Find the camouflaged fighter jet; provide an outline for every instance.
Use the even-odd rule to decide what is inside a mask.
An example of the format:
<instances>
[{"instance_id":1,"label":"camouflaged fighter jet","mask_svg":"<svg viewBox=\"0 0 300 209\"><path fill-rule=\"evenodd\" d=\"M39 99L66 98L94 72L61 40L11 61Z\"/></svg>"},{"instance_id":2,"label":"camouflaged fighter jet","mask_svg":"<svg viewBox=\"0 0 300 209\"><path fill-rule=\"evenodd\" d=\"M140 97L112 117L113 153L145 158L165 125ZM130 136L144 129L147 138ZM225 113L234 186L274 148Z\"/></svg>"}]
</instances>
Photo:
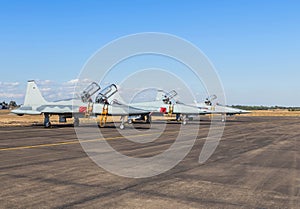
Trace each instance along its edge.
<instances>
[{"instance_id":1,"label":"camouflaged fighter jet","mask_svg":"<svg viewBox=\"0 0 300 209\"><path fill-rule=\"evenodd\" d=\"M241 110L242 109L233 108L212 103L212 100L216 99L216 96L208 97L204 103L190 104L186 104L175 99L177 92L173 90L169 92L166 92L162 90L158 90L157 96L155 101L148 102L132 103L129 104L130 106L150 111L151 113L145 118L138 118L147 121L151 121L151 115L159 113L171 115L176 114L176 121L182 121L182 124L185 125L189 119L196 115L222 114L221 120L224 122L227 115L243 114L250 113L249 111Z\"/></svg>"},{"instance_id":2,"label":"camouflaged fighter jet","mask_svg":"<svg viewBox=\"0 0 300 209\"><path fill-rule=\"evenodd\" d=\"M100 92L96 98L95 102L92 101L92 96L100 90L100 86L94 82L89 85L77 98L68 99L50 102L45 100L37 86L34 80L28 81L26 93L24 103L21 107L13 110L10 112L20 116L25 115L37 115L44 114L44 127L51 127L50 116L53 115L59 115L59 122L66 122L66 118L74 118L74 126L79 126L79 118L88 117L95 117L100 116L99 126L104 127L106 122L107 116L121 116L121 123L120 128L123 129L124 128L125 118L127 116L142 115L149 114L149 111L136 108L126 105L116 103L110 104L108 103L108 99L118 91L115 85L111 85Z\"/></svg>"},{"instance_id":3,"label":"camouflaged fighter jet","mask_svg":"<svg viewBox=\"0 0 300 209\"><path fill-rule=\"evenodd\" d=\"M149 112L148 114L138 115L132 115L128 117L128 123L132 123L135 119L139 120L143 120L147 122L147 123L151 123L152 119L151 115L176 115L176 121L182 121L183 126L187 123L189 115L196 115L194 114L200 115L211 114L215 112L207 109L202 109L192 105L188 105L183 103L177 102L173 99L178 93L174 90L167 93L162 90L158 90L157 95L155 101L144 102L130 103L126 105ZM125 104L118 95L110 98L110 103ZM96 101L97 103L97 98Z\"/></svg>"},{"instance_id":4,"label":"camouflaged fighter jet","mask_svg":"<svg viewBox=\"0 0 300 209\"><path fill-rule=\"evenodd\" d=\"M205 101L202 103L197 103L196 106L202 109L205 109L214 111L214 114L224 114L228 116L231 116L239 114L247 114L251 113L250 111L242 110L243 109L234 108L222 105L217 103L215 104L214 105L213 100L217 99L217 97L216 95L212 95L212 96L207 97Z\"/></svg>"},{"instance_id":5,"label":"camouflaged fighter jet","mask_svg":"<svg viewBox=\"0 0 300 209\"><path fill-rule=\"evenodd\" d=\"M124 129L125 125L125 123L129 121L131 117L145 117L151 113L149 110L141 109L142 108L137 108L127 104L119 102L119 100L115 99L115 96L118 91L117 87L115 84L111 84L99 92L95 99L93 106L92 114L96 116L100 116L100 119L98 123L99 127L104 127L108 116L121 116L120 121L121 119L120 129Z\"/></svg>"}]
</instances>

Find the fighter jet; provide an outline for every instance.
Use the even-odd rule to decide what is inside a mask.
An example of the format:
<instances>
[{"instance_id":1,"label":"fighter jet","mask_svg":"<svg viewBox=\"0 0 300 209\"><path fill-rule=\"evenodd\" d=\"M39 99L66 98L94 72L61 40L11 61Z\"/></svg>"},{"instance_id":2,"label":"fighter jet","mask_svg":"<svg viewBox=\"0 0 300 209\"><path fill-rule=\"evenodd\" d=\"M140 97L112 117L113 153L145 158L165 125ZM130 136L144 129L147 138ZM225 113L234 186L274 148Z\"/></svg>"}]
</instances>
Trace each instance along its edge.
<instances>
[{"instance_id":1,"label":"fighter jet","mask_svg":"<svg viewBox=\"0 0 300 209\"><path fill-rule=\"evenodd\" d=\"M11 112L20 116L25 114L30 115L44 115L44 125L46 128L51 127L50 116L53 115L59 115L59 122L66 122L66 118L74 118L74 126L79 126L79 118L88 117L94 117L101 116L99 126L104 127L108 115L109 116L121 116L121 123L120 128L124 129L125 117L128 116L140 115L149 114L149 111L136 108L127 105L119 104L115 102L110 104L107 100L118 91L115 85L111 85L100 92L96 98L95 102L92 101L92 96L96 94L100 90L100 86L96 83L92 82L78 97L74 98L50 102L45 100L37 86L34 80L30 80L27 84L27 88L24 103L20 108L12 110Z\"/></svg>"},{"instance_id":2,"label":"fighter jet","mask_svg":"<svg viewBox=\"0 0 300 209\"><path fill-rule=\"evenodd\" d=\"M202 115L214 113L214 111L207 109L203 109L196 106L185 104L174 100L174 97L178 94L175 90L168 92L168 93L162 90L158 90L156 98L154 101L142 102L131 103L127 104L128 106L143 110L149 112L149 114L144 114L139 117L136 115L128 117L128 123L131 123L134 119L143 120L147 122L147 123L151 123L152 119L151 115L171 115L176 114L176 121L182 121L183 125L187 124L189 114L190 115ZM114 96L110 99L115 102L120 104L124 104L124 102L119 100L119 96L116 100Z\"/></svg>"},{"instance_id":3,"label":"fighter jet","mask_svg":"<svg viewBox=\"0 0 300 209\"><path fill-rule=\"evenodd\" d=\"M251 113L250 111L242 110L243 109L234 108L219 104L218 103L214 104L213 101L217 99L217 97L216 95L212 95L208 97L207 97L205 101L202 103L196 103L196 106L202 109L206 109L211 110L215 113L213 114L224 114L228 116L231 116L239 114L247 114Z\"/></svg>"},{"instance_id":4,"label":"fighter jet","mask_svg":"<svg viewBox=\"0 0 300 209\"><path fill-rule=\"evenodd\" d=\"M149 114L152 113L148 110L143 109L135 107L132 106L124 103L119 100L117 100L115 96L118 91L117 87L115 84L111 84L99 92L95 99L93 106L92 114L98 117L99 115L100 119L97 126L102 127L104 127L108 116L121 116L120 121L121 119L120 129L124 129L125 125L126 122L130 121L130 118L144 117Z\"/></svg>"},{"instance_id":5,"label":"fighter jet","mask_svg":"<svg viewBox=\"0 0 300 209\"><path fill-rule=\"evenodd\" d=\"M155 101L150 102L132 103L128 105L139 108L150 111L153 114L161 113L171 115L176 114L176 121L182 121L182 124L185 125L189 119L196 115L218 114L222 114L221 120L224 122L226 119L226 115L246 114L251 112L235 108L224 106L217 104L213 104L212 101L217 98L215 95L208 97L204 103L186 104L180 101L175 99L178 93L174 90L167 92L158 89L158 93ZM151 116L147 116L146 120L151 122Z\"/></svg>"}]
</instances>

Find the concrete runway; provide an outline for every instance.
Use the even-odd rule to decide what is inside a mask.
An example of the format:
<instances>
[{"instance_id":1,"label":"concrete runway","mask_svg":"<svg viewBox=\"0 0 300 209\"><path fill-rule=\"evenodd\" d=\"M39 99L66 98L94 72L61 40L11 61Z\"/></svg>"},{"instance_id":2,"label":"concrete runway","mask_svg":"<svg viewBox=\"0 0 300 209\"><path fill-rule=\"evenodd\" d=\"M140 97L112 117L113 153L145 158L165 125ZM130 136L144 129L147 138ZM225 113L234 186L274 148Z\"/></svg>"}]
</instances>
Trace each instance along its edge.
<instances>
[{"instance_id":1,"label":"concrete runway","mask_svg":"<svg viewBox=\"0 0 300 209\"><path fill-rule=\"evenodd\" d=\"M138 179L121 177L110 173L99 167L86 155L78 141L73 127L63 126L57 126L50 129L46 129L40 126L22 127L6 127L0 128L0 176L1 180L0 201L0 208L300 208L300 117L240 117L227 121L222 140L211 158L202 165L198 164L199 154L208 131L209 121L200 121L200 128L196 142L191 151L177 166L167 172L154 177ZM173 143L181 124L167 124L165 133L155 142L146 144L136 144L123 138L115 127L102 128L101 132L110 139L109 143L116 149L129 156L142 157L153 156L163 151ZM156 130L149 129L147 124L134 124L141 135ZM129 135L133 131L133 127L129 127L123 132ZM197 121L187 125L191 127L197 127Z\"/></svg>"}]
</instances>

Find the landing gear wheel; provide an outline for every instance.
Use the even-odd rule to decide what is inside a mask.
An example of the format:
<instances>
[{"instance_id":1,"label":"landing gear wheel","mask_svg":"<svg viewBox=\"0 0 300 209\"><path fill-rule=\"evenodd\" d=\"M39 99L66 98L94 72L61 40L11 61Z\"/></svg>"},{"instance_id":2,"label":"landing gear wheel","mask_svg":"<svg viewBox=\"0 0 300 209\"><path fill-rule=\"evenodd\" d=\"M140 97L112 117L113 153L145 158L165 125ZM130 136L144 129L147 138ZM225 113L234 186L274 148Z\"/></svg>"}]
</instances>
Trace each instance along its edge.
<instances>
[{"instance_id":1,"label":"landing gear wheel","mask_svg":"<svg viewBox=\"0 0 300 209\"><path fill-rule=\"evenodd\" d=\"M46 128L50 128L51 126L50 118L50 114L46 113L44 113L44 127Z\"/></svg>"},{"instance_id":2,"label":"landing gear wheel","mask_svg":"<svg viewBox=\"0 0 300 209\"><path fill-rule=\"evenodd\" d=\"M79 118L74 118L74 127L78 127L79 125Z\"/></svg>"},{"instance_id":3,"label":"landing gear wheel","mask_svg":"<svg viewBox=\"0 0 300 209\"><path fill-rule=\"evenodd\" d=\"M221 121L224 122L226 121L226 115L223 114L222 117Z\"/></svg>"},{"instance_id":4,"label":"landing gear wheel","mask_svg":"<svg viewBox=\"0 0 300 209\"><path fill-rule=\"evenodd\" d=\"M146 123L150 124L152 122L152 118L151 115L148 115L146 118Z\"/></svg>"},{"instance_id":5,"label":"landing gear wheel","mask_svg":"<svg viewBox=\"0 0 300 209\"><path fill-rule=\"evenodd\" d=\"M46 122L45 124L45 128L50 128L51 126L51 122Z\"/></svg>"},{"instance_id":6,"label":"landing gear wheel","mask_svg":"<svg viewBox=\"0 0 300 209\"><path fill-rule=\"evenodd\" d=\"M104 127L103 123L99 122L97 124L99 128L103 128Z\"/></svg>"},{"instance_id":7,"label":"landing gear wheel","mask_svg":"<svg viewBox=\"0 0 300 209\"><path fill-rule=\"evenodd\" d=\"M187 116L186 115L182 115L182 119L181 117L182 121L182 124L185 125L187 124Z\"/></svg>"},{"instance_id":8,"label":"landing gear wheel","mask_svg":"<svg viewBox=\"0 0 300 209\"><path fill-rule=\"evenodd\" d=\"M128 124L132 124L133 123L132 119L129 119L128 122Z\"/></svg>"},{"instance_id":9,"label":"landing gear wheel","mask_svg":"<svg viewBox=\"0 0 300 209\"><path fill-rule=\"evenodd\" d=\"M121 131L122 130L125 128L124 124L121 124L120 127Z\"/></svg>"}]
</instances>

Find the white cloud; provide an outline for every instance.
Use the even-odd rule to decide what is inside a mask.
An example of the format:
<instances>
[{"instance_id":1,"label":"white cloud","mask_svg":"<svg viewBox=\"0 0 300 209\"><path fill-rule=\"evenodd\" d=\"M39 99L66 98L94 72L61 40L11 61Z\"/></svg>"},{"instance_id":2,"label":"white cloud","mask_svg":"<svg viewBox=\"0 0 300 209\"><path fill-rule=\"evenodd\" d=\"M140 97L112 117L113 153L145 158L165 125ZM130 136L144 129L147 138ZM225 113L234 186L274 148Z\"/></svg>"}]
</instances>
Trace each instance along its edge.
<instances>
[{"instance_id":1,"label":"white cloud","mask_svg":"<svg viewBox=\"0 0 300 209\"><path fill-rule=\"evenodd\" d=\"M35 80L37 84L42 85L50 85L56 82L52 81L53 80L42 80L36 79L38 80Z\"/></svg>"},{"instance_id":2,"label":"white cloud","mask_svg":"<svg viewBox=\"0 0 300 209\"><path fill-rule=\"evenodd\" d=\"M60 83L50 80L40 80L36 79L35 81L43 96L46 100L51 101L66 99L74 97L74 86L78 89L77 95L81 93L80 89L84 89L92 82L88 79L84 79L79 82L78 79L74 79L64 82ZM20 83L18 82L12 82L0 81L0 101L6 101L15 100L19 104L23 103L26 91L26 87L27 83L25 82Z\"/></svg>"},{"instance_id":3,"label":"white cloud","mask_svg":"<svg viewBox=\"0 0 300 209\"><path fill-rule=\"evenodd\" d=\"M17 86L21 83L17 82L9 82L11 83L7 83L7 85L13 86Z\"/></svg>"},{"instance_id":4,"label":"white cloud","mask_svg":"<svg viewBox=\"0 0 300 209\"><path fill-rule=\"evenodd\" d=\"M76 79L72 79L62 84L67 85L86 85L92 83L90 82L94 82L91 80L86 78L84 79L79 80L77 77Z\"/></svg>"},{"instance_id":5,"label":"white cloud","mask_svg":"<svg viewBox=\"0 0 300 209\"><path fill-rule=\"evenodd\" d=\"M68 81L64 84L69 84L74 85L78 83L79 79L72 79Z\"/></svg>"},{"instance_id":6,"label":"white cloud","mask_svg":"<svg viewBox=\"0 0 300 209\"><path fill-rule=\"evenodd\" d=\"M52 82L51 80L44 80L44 83L48 84Z\"/></svg>"},{"instance_id":7,"label":"white cloud","mask_svg":"<svg viewBox=\"0 0 300 209\"><path fill-rule=\"evenodd\" d=\"M20 85L20 83L18 82L0 82L0 86L3 87L16 87Z\"/></svg>"},{"instance_id":8,"label":"white cloud","mask_svg":"<svg viewBox=\"0 0 300 209\"><path fill-rule=\"evenodd\" d=\"M10 98L11 99L20 98L24 97L24 94L20 93L0 93L0 98Z\"/></svg>"},{"instance_id":9,"label":"white cloud","mask_svg":"<svg viewBox=\"0 0 300 209\"><path fill-rule=\"evenodd\" d=\"M40 91L43 92L50 92L52 89L48 87L43 87L45 88L40 88Z\"/></svg>"}]
</instances>

